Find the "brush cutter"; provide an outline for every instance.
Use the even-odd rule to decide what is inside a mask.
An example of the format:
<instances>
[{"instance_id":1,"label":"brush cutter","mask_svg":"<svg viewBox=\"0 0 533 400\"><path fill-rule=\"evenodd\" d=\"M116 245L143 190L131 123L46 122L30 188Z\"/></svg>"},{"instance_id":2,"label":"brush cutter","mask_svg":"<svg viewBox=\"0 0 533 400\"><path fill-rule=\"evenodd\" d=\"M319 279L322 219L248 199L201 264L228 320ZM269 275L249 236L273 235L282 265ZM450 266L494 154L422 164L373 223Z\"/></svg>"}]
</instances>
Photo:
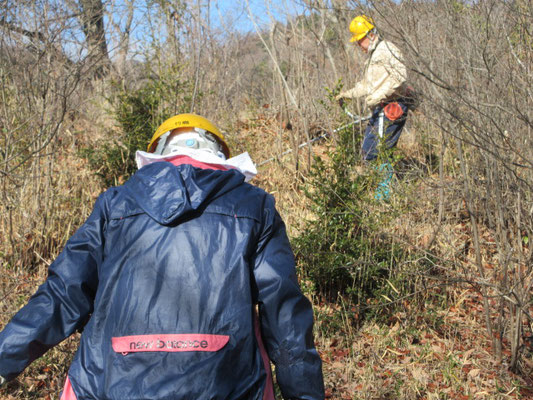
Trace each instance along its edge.
<instances>
[{"instance_id":1,"label":"brush cutter","mask_svg":"<svg viewBox=\"0 0 533 400\"><path fill-rule=\"evenodd\" d=\"M357 116L352 113L346 109L343 99L339 100L339 104L343 110L352 120L352 121L336 129L331 132L327 132L299 145L298 148L302 148L320 140L331 136L336 133L353 125L370 119L372 115L362 116ZM261 166L270 162L276 159L284 156L291 153L294 149L289 149L281 154L280 156L272 157L257 164L257 167Z\"/></svg>"}]
</instances>

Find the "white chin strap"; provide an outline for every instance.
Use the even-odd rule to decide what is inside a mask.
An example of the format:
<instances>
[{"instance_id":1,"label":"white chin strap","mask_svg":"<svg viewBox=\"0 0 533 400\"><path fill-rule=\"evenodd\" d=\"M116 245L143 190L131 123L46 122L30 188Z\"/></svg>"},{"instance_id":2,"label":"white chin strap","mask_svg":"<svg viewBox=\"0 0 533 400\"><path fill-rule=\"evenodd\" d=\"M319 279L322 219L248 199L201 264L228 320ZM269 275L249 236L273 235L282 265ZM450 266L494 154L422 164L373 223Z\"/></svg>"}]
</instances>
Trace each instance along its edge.
<instances>
[{"instance_id":1,"label":"white chin strap","mask_svg":"<svg viewBox=\"0 0 533 400\"><path fill-rule=\"evenodd\" d=\"M171 155L183 148L201 150L212 154L225 160L226 158L222 150L222 147L212 135L206 131L198 128L194 128L189 132L185 132L172 136L170 131L164 134L160 138L154 153L163 156Z\"/></svg>"}]
</instances>

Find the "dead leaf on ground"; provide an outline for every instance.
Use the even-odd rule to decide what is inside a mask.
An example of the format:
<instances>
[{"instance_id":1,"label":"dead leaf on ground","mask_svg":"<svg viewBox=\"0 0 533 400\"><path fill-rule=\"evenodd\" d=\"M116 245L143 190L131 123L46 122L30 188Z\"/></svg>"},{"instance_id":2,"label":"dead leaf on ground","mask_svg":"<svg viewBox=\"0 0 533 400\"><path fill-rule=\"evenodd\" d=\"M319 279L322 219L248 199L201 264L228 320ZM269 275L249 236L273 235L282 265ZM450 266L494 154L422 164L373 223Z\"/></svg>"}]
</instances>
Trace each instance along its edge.
<instances>
[{"instance_id":1,"label":"dead leaf on ground","mask_svg":"<svg viewBox=\"0 0 533 400\"><path fill-rule=\"evenodd\" d=\"M415 380L424 385L426 385L428 383L429 379L429 375L423 370L419 368L414 368L411 372L412 375Z\"/></svg>"}]
</instances>

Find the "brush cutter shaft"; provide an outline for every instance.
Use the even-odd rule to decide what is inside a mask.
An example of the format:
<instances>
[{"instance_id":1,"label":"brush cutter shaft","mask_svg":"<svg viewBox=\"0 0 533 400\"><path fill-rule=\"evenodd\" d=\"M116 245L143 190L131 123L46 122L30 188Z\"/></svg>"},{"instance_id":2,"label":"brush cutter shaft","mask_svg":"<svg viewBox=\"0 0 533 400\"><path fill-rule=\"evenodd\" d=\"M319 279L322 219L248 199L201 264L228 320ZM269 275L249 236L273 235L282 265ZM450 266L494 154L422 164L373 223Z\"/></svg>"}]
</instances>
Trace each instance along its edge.
<instances>
[{"instance_id":1,"label":"brush cutter shaft","mask_svg":"<svg viewBox=\"0 0 533 400\"><path fill-rule=\"evenodd\" d=\"M327 132L308 141L300 144L297 148L302 148L315 142L330 136L355 124L369 120L371 118L371 114L363 117L354 115L347 110L343 108L343 109L348 116L353 119L353 121L336 129L331 132ZM264 165L276 159L277 158L282 157L286 155L291 153L294 149L290 149L280 154L280 156L276 157L272 157L257 164L257 167Z\"/></svg>"}]
</instances>

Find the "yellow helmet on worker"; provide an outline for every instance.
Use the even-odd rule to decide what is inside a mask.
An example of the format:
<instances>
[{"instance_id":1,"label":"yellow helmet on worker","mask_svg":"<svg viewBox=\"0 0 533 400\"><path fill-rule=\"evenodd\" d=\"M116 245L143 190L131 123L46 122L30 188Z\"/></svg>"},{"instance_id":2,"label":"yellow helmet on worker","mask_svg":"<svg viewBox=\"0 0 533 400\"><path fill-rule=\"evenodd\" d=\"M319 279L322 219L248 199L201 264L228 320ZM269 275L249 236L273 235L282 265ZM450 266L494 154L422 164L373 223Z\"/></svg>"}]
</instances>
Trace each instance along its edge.
<instances>
[{"instance_id":1,"label":"yellow helmet on worker","mask_svg":"<svg viewBox=\"0 0 533 400\"><path fill-rule=\"evenodd\" d=\"M351 37L350 42L355 42L360 40L364 38L368 33L372 31L375 27L373 19L364 15L357 16L351 21L349 29L352 34L352 39Z\"/></svg>"},{"instance_id":2,"label":"yellow helmet on worker","mask_svg":"<svg viewBox=\"0 0 533 400\"><path fill-rule=\"evenodd\" d=\"M215 154L221 153L226 159L230 157L230 151L223 133L208 119L198 115L190 113L184 113L172 117L166 120L158 127L148 145L147 152L163 155L169 155L173 148L180 147L193 148L209 151Z\"/></svg>"}]
</instances>

